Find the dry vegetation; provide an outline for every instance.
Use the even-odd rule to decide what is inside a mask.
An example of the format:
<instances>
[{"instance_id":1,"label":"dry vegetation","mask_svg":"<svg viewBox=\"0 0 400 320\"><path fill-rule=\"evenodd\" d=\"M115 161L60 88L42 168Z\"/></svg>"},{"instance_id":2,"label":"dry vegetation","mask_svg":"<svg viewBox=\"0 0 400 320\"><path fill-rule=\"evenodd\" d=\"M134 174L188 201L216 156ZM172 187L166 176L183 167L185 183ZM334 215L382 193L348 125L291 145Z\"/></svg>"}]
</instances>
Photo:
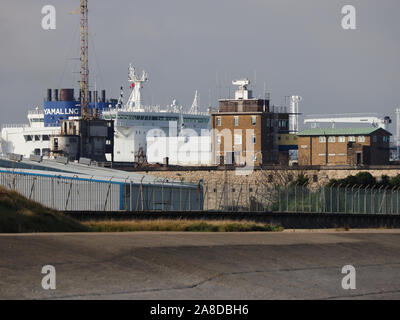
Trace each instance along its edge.
<instances>
[{"instance_id":1,"label":"dry vegetation","mask_svg":"<svg viewBox=\"0 0 400 320\"><path fill-rule=\"evenodd\" d=\"M0 187L0 233L18 233L41 232L71 232L90 231L87 227L72 219L61 214L54 210L49 209L36 202L29 200L17 193Z\"/></svg>"},{"instance_id":2,"label":"dry vegetation","mask_svg":"<svg viewBox=\"0 0 400 320\"><path fill-rule=\"evenodd\" d=\"M282 231L281 227L252 222L253 221L230 221L226 220L222 221L188 220L168 220L164 219L152 220L118 221L90 221L81 223L62 214L54 210L47 208L36 202L29 200L16 192L7 190L0 186L0 233L19 233L42 232L113 232L140 231L164 231L209 232L257 232Z\"/></svg>"},{"instance_id":3,"label":"dry vegetation","mask_svg":"<svg viewBox=\"0 0 400 320\"><path fill-rule=\"evenodd\" d=\"M248 221L222 221L186 220L170 220L159 219L155 220L146 220L124 221L90 221L82 223L93 231L100 232L121 232L144 231L186 231L199 232L259 232L282 231L283 229L278 226L274 226Z\"/></svg>"}]
</instances>

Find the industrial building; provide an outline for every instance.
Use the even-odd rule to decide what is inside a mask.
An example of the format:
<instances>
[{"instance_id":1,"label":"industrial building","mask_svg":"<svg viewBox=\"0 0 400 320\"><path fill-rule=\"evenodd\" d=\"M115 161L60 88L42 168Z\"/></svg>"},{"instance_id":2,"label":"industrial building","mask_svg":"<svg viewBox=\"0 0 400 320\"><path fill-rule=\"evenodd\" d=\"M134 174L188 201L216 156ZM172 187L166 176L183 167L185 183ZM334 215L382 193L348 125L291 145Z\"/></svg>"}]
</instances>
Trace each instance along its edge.
<instances>
[{"instance_id":1,"label":"industrial building","mask_svg":"<svg viewBox=\"0 0 400 320\"><path fill-rule=\"evenodd\" d=\"M374 128L369 128L316 128L304 130L298 134L298 159L299 165L305 166L320 165L388 165L390 153L390 139L391 133L381 128Z\"/></svg>"},{"instance_id":2,"label":"industrial building","mask_svg":"<svg viewBox=\"0 0 400 320\"><path fill-rule=\"evenodd\" d=\"M44 160L38 156L31 156L31 159L24 159L19 155L13 154L8 158L0 157L0 185L10 190L15 190L30 199L38 202L48 207L59 210L100 211L151 211L155 210L170 211L203 210L203 188L200 182L196 184L170 180L152 176L98 167L91 160L81 158L80 162L70 163L67 158L55 160Z\"/></svg>"},{"instance_id":3,"label":"industrial building","mask_svg":"<svg viewBox=\"0 0 400 320\"><path fill-rule=\"evenodd\" d=\"M224 99L219 101L220 104L218 112L212 114L213 144L213 157L217 163L241 165L248 164L255 165L280 163L281 164L287 165L289 160L288 149L283 148L279 150L279 144L278 137L282 134L289 134L289 114L284 107L280 107L270 106L270 100L266 98L262 99L252 98L252 91L246 88L251 82L246 79L243 80L233 81L234 86L238 84L239 88L235 93L235 99Z\"/></svg>"}]
</instances>

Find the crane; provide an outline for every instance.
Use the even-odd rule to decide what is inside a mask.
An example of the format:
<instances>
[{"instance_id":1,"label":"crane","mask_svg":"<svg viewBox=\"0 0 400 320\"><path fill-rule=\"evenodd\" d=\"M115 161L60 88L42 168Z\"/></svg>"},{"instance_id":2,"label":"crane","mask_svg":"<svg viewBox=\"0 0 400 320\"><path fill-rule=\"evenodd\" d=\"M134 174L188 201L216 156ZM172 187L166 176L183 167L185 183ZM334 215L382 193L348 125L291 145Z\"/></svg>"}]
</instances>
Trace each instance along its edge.
<instances>
[{"instance_id":1,"label":"crane","mask_svg":"<svg viewBox=\"0 0 400 320\"><path fill-rule=\"evenodd\" d=\"M369 124L377 128L382 128L388 131L389 125L392 121L390 117L386 116L382 118L377 117L377 116L357 114L345 114L341 115L327 115L319 116L309 116L304 120L304 124L310 123L313 127L317 127L317 123L331 123L333 129L336 123L344 123L365 124L363 123Z\"/></svg>"},{"instance_id":2,"label":"crane","mask_svg":"<svg viewBox=\"0 0 400 320\"><path fill-rule=\"evenodd\" d=\"M80 84L80 99L82 118L86 120L90 118L89 109L89 74L88 51L88 0L80 0L80 77L81 75Z\"/></svg>"}]
</instances>

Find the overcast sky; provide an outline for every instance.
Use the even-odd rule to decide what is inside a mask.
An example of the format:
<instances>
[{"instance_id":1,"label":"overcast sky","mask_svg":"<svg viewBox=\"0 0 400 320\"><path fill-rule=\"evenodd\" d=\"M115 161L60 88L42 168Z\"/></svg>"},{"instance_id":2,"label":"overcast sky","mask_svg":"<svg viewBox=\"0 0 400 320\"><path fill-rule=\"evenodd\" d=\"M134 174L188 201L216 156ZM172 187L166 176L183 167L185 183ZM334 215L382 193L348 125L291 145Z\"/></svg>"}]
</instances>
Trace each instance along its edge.
<instances>
[{"instance_id":1,"label":"overcast sky","mask_svg":"<svg viewBox=\"0 0 400 320\"><path fill-rule=\"evenodd\" d=\"M303 96L299 111L305 114L376 112L394 117L394 108L400 105L400 4L399 0L245 0L141 0L89 0L89 17L91 86L96 79L97 89L105 88L109 97L118 97L120 85L128 88L127 75L128 64L132 61L140 72L144 68L149 74L149 82L143 91L145 103L167 105L174 99L189 107L193 100L195 88L199 90L201 106L206 109L210 102L216 107L218 97L229 97L228 85L233 78L248 77L252 82L256 78L255 94L262 97L265 81L275 104L284 104L284 96L296 94ZM79 15L70 13L79 6L79 0L1 0L0 21L0 65L1 123L25 123L27 110L42 104L47 88L70 87L78 88L79 68ZM48 4L54 5L57 11L57 30L45 31L41 28L42 7ZM354 5L357 11L357 30L344 30L341 26L341 8L347 4ZM221 85L217 89L217 77Z\"/></svg>"}]
</instances>

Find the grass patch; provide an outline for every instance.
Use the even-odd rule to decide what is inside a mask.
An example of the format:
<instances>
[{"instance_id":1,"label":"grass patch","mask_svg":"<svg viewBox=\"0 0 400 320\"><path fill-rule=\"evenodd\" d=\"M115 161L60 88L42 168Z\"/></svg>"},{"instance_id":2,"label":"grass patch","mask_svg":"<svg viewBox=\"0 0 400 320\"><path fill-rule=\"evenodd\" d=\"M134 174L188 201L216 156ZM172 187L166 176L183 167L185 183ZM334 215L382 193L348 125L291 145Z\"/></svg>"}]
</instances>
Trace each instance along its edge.
<instances>
[{"instance_id":1,"label":"grass patch","mask_svg":"<svg viewBox=\"0 0 400 320\"><path fill-rule=\"evenodd\" d=\"M54 210L47 208L36 202L29 200L16 192L7 190L1 187L0 188L0 233L19 233L42 232L81 232L90 231L87 227L72 219L61 214Z\"/></svg>"},{"instance_id":2,"label":"grass patch","mask_svg":"<svg viewBox=\"0 0 400 320\"><path fill-rule=\"evenodd\" d=\"M193 220L170 220L159 219L155 220L146 220L124 221L88 221L82 223L92 231L97 232L123 232L146 231L163 231L198 232L275 232L282 231L283 227L247 221L223 221L215 220L211 221Z\"/></svg>"}]
</instances>

